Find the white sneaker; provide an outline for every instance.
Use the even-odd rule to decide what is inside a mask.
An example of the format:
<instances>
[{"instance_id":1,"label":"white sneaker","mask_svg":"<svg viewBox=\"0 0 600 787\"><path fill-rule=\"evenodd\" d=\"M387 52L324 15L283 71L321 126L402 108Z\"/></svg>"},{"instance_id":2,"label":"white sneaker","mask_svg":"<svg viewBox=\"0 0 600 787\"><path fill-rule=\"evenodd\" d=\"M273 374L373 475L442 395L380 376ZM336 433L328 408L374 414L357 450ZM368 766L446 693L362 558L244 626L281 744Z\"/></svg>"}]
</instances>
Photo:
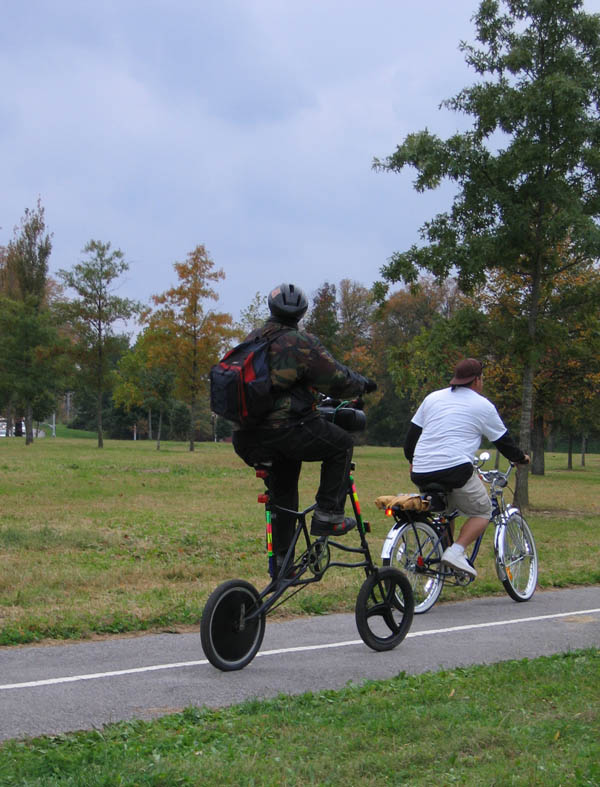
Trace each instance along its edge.
<instances>
[{"instance_id":1,"label":"white sneaker","mask_svg":"<svg viewBox=\"0 0 600 787\"><path fill-rule=\"evenodd\" d=\"M444 551L441 560L442 564L446 564L454 569L467 574L472 577L477 577L477 572L475 569L467 560L464 553L464 549L459 544L453 544Z\"/></svg>"}]
</instances>

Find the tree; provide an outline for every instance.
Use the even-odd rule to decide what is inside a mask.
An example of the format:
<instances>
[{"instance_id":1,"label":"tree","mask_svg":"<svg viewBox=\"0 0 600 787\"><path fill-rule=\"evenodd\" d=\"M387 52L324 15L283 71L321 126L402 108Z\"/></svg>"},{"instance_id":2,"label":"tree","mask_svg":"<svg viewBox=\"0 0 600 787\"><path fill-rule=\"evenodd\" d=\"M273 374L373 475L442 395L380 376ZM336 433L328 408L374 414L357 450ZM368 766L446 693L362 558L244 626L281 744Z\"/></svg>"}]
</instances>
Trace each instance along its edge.
<instances>
[{"instance_id":1,"label":"tree","mask_svg":"<svg viewBox=\"0 0 600 787\"><path fill-rule=\"evenodd\" d=\"M33 417L34 403L49 402L55 394L58 382L57 354L59 343L56 326L49 311L48 261L52 248L51 235L46 232L44 209L39 198L35 210L26 209L19 225L14 229L14 237L0 256L0 297L4 297L1 342L4 346L1 363L4 367L4 397L25 415L26 445L33 443ZM11 389L7 395L6 388L9 384Z\"/></svg>"},{"instance_id":2,"label":"tree","mask_svg":"<svg viewBox=\"0 0 600 787\"><path fill-rule=\"evenodd\" d=\"M204 305L206 299L219 300L210 283L223 279L225 275L222 270L213 270L214 263L203 245L198 245L187 257L186 262L175 262L174 267L180 282L178 286L151 298L158 310L144 314L143 319L152 330L163 331L170 339L173 356L177 365L177 383L176 388L180 398L188 404L190 413L189 448L193 451L197 416L201 405L200 398L208 399L207 393L208 371L223 353L226 343L238 333L232 326L232 319L229 314L206 311Z\"/></svg>"},{"instance_id":3,"label":"tree","mask_svg":"<svg viewBox=\"0 0 600 787\"><path fill-rule=\"evenodd\" d=\"M337 315L337 297L335 284L325 282L317 291L313 298L313 306L304 321L306 330L318 337L324 346L334 355L338 353L339 333L340 326Z\"/></svg>"},{"instance_id":4,"label":"tree","mask_svg":"<svg viewBox=\"0 0 600 787\"><path fill-rule=\"evenodd\" d=\"M16 289L21 300L28 301L39 311L46 293L48 262L52 247L51 236L46 231L43 206L38 198L36 209L32 210L26 208L20 226L15 228L15 237L8 245L7 264L12 274L11 278L13 293Z\"/></svg>"},{"instance_id":5,"label":"tree","mask_svg":"<svg viewBox=\"0 0 600 787\"><path fill-rule=\"evenodd\" d=\"M339 284L339 294L337 310L339 327L339 333L338 344L342 360L353 368L357 368L352 362L352 358L358 348L368 349L371 343L373 318L376 307L372 293L360 283L347 279L342 279Z\"/></svg>"},{"instance_id":6,"label":"tree","mask_svg":"<svg viewBox=\"0 0 600 787\"><path fill-rule=\"evenodd\" d=\"M237 327L239 331L241 339L254 330L260 327L270 315L267 296L261 295L258 291L251 302L246 309L242 310Z\"/></svg>"},{"instance_id":7,"label":"tree","mask_svg":"<svg viewBox=\"0 0 600 787\"><path fill-rule=\"evenodd\" d=\"M147 408L149 425L150 426L152 412L158 412L157 441L157 450L160 450L163 417L173 401L176 375L176 360L170 351L169 336L163 331L146 328L138 338L134 348L120 359L113 399L116 403L123 406L128 410L136 406ZM152 437L149 426L149 438Z\"/></svg>"},{"instance_id":8,"label":"tree","mask_svg":"<svg viewBox=\"0 0 600 787\"><path fill-rule=\"evenodd\" d=\"M560 273L571 271L600 255L600 230L597 224L600 213L600 16L582 13L582 0L483 0L474 19L481 49L462 43L467 62L484 80L462 91L443 106L473 117L473 129L442 140L426 130L408 135L390 158L373 163L376 169L398 172L408 165L417 169L416 190L434 189L446 177L458 185L451 209L426 223L420 232L427 245L393 255L382 271L384 280L413 282L423 268L442 280L457 270L459 286L467 293L484 284L488 273L500 268L519 277L523 296L522 311L526 327L518 349L523 365L520 442L525 452L530 449L535 374L544 345L539 333L540 305ZM516 497L522 506L528 505L527 468L518 471ZM377 288L380 298L387 284L381 282Z\"/></svg>"},{"instance_id":9,"label":"tree","mask_svg":"<svg viewBox=\"0 0 600 787\"><path fill-rule=\"evenodd\" d=\"M19 424L21 420L21 413L25 412L25 436L27 446L33 442L33 419L40 420L48 415L48 411L54 406L55 398L60 391L64 377L64 345L58 334L54 314L47 309L38 312L28 303L10 299L0 299L0 403L12 404Z\"/></svg>"},{"instance_id":10,"label":"tree","mask_svg":"<svg viewBox=\"0 0 600 787\"><path fill-rule=\"evenodd\" d=\"M82 250L89 257L74 266L72 271L60 270L59 275L67 287L75 291L78 297L64 305L65 315L73 327L76 337L74 352L83 374L95 391L96 401L96 424L99 448L103 448L103 428L102 415L104 394L110 388L110 377L108 373L108 347L114 336L114 326L117 321L131 319L139 310L139 305L132 300L115 296L115 280L130 268L121 249L111 250L111 244L92 239Z\"/></svg>"}]
</instances>

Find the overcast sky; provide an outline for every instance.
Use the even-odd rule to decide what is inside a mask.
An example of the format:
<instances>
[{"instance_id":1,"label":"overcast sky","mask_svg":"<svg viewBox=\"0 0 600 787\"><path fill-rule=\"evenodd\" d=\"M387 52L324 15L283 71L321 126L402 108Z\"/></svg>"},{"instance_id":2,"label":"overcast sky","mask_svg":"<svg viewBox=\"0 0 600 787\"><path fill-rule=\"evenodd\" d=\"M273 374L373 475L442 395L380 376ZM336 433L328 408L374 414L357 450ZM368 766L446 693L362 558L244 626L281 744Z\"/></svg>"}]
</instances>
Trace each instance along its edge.
<instances>
[{"instance_id":1,"label":"overcast sky","mask_svg":"<svg viewBox=\"0 0 600 787\"><path fill-rule=\"evenodd\" d=\"M131 266L118 293L144 301L177 283L173 264L201 243L227 277L217 287L220 299L211 307L238 317L257 291L265 293L284 279L298 283L311 296L321 284L349 278L371 287L390 254L417 241L420 224L449 205L449 190L418 195L411 186L412 176L373 172L372 160L391 154L408 133L426 127L446 137L466 122L438 105L475 80L458 48L460 40L474 41L475 0L296 0L6 0L0 33L2 187L0 191L0 244L7 244L26 207L33 208L40 196L53 240L51 274L82 259L81 249L92 237L120 248ZM600 0L586 0L586 11L600 12Z\"/></svg>"}]
</instances>

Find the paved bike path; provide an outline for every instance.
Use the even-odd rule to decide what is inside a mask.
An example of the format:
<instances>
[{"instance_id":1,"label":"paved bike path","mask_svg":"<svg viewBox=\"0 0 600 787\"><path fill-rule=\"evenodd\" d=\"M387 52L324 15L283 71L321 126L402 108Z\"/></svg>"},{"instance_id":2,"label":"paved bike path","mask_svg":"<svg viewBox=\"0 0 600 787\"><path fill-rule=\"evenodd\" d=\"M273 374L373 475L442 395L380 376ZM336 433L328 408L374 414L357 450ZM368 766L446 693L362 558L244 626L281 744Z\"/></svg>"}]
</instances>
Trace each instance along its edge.
<instances>
[{"instance_id":1,"label":"paved bike path","mask_svg":"<svg viewBox=\"0 0 600 787\"><path fill-rule=\"evenodd\" d=\"M238 703L246 699L340 688L351 682L392 677L403 671L414 674L429 671L517 658L529 658L588 647L600 647L600 586L537 592L531 601L518 605L505 596L438 604L425 615L416 616L407 638L394 650L378 654L365 646L357 632L353 615L341 614L268 624L261 651L249 666L238 672L221 673L205 661L198 634L163 634L49 646L0 647L0 740L97 728L106 723L137 718L150 719L192 705L218 707Z\"/></svg>"}]
</instances>

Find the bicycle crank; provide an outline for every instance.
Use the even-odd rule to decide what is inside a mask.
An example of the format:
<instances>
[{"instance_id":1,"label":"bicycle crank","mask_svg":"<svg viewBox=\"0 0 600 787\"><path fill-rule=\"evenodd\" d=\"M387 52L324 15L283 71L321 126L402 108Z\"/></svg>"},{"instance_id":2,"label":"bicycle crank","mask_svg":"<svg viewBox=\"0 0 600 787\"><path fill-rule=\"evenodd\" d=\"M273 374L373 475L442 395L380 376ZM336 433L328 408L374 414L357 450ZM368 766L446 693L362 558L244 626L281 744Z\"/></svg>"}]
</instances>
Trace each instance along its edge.
<instances>
[{"instance_id":1,"label":"bicycle crank","mask_svg":"<svg viewBox=\"0 0 600 787\"><path fill-rule=\"evenodd\" d=\"M326 539L324 540L316 540L311 546L308 553L308 567L315 576L323 574L329 565L330 561L330 549Z\"/></svg>"}]
</instances>

